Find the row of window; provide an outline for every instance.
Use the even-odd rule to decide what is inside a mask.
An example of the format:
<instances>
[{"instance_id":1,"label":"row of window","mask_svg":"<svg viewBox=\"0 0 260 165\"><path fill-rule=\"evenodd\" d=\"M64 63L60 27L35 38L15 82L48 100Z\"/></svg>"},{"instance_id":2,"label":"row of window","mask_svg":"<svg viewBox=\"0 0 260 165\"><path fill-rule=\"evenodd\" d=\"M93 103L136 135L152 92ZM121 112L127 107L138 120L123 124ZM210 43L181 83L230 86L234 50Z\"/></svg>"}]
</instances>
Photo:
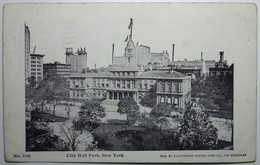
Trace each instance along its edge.
<instances>
[{"instance_id":1,"label":"row of window","mask_svg":"<svg viewBox=\"0 0 260 165\"><path fill-rule=\"evenodd\" d=\"M31 72L31 75L35 76L36 74L36 72ZM42 75L41 72L37 72L37 75Z\"/></svg>"},{"instance_id":2,"label":"row of window","mask_svg":"<svg viewBox=\"0 0 260 165\"><path fill-rule=\"evenodd\" d=\"M72 91L72 93L73 97L82 98L84 97L84 91Z\"/></svg>"},{"instance_id":3,"label":"row of window","mask_svg":"<svg viewBox=\"0 0 260 165\"><path fill-rule=\"evenodd\" d=\"M37 63L35 62L37 61L31 61L31 63ZM40 64L42 62L39 61L36 62L39 63Z\"/></svg>"},{"instance_id":4,"label":"row of window","mask_svg":"<svg viewBox=\"0 0 260 165\"><path fill-rule=\"evenodd\" d=\"M31 67L36 67L36 65L31 65ZM37 67L42 67L42 65L37 65Z\"/></svg>"},{"instance_id":5,"label":"row of window","mask_svg":"<svg viewBox=\"0 0 260 165\"><path fill-rule=\"evenodd\" d=\"M74 88L75 86L76 88L79 87L84 87L84 80L81 80L77 81L73 80L72 83Z\"/></svg>"},{"instance_id":6,"label":"row of window","mask_svg":"<svg viewBox=\"0 0 260 165\"><path fill-rule=\"evenodd\" d=\"M37 60L41 60L41 57L37 57ZM31 57L31 59L36 59L36 57Z\"/></svg>"},{"instance_id":7,"label":"row of window","mask_svg":"<svg viewBox=\"0 0 260 165\"><path fill-rule=\"evenodd\" d=\"M113 72L113 75L116 76L135 76L135 73L133 72Z\"/></svg>"},{"instance_id":8,"label":"row of window","mask_svg":"<svg viewBox=\"0 0 260 165\"><path fill-rule=\"evenodd\" d=\"M158 91L163 92L170 92L168 93L175 92L182 92L182 83L169 83L161 82L159 83L159 87Z\"/></svg>"},{"instance_id":9,"label":"row of window","mask_svg":"<svg viewBox=\"0 0 260 165\"><path fill-rule=\"evenodd\" d=\"M167 97L161 96L161 98L160 102L162 103L173 104L178 105L179 103L179 99L178 98L174 98L174 99L173 101L171 97Z\"/></svg>"},{"instance_id":10,"label":"row of window","mask_svg":"<svg viewBox=\"0 0 260 165\"><path fill-rule=\"evenodd\" d=\"M36 68L32 68L31 71L36 71ZM37 68L37 71L41 71L41 69Z\"/></svg>"},{"instance_id":11,"label":"row of window","mask_svg":"<svg viewBox=\"0 0 260 165\"><path fill-rule=\"evenodd\" d=\"M97 83L97 87L109 87L109 84L101 83Z\"/></svg>"}]
</instances>

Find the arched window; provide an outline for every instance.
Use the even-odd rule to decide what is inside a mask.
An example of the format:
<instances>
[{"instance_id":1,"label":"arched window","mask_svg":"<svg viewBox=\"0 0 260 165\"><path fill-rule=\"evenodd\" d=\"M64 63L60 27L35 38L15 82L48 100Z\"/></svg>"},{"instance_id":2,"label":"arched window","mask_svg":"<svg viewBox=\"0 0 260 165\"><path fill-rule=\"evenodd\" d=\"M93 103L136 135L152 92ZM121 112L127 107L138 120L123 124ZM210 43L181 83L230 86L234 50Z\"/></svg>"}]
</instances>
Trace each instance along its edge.
<instances>
[{"instance_id":1,"label":"arched window","mask_svg":"<svg viewBox=\"0 0 260 165\"><path fill-rule=\"evenodd\" d=\"M161 103L164 103L165 101L165 99L162 95L161 99Z\"/></svg>"},{"instance_id":2,"label":"arched window","mask_svg":"<svg viewBox=\"0 0 260 165\"><path fill-rule=\"evenodd\" d=\"M178 98L174 98L174 104L177 105L178 105L179 101L179 99Z\"/></svg>"},{"instance_id":3,"label":"arched window","mask_svg":"<svg viewBox=\"0 0 260 165\"><path fill-rule=\"evenodd\" d=\"M172 98L168 97L167 102L169 104L171 104L171 99Z\"/></svg>"}]
</instances>

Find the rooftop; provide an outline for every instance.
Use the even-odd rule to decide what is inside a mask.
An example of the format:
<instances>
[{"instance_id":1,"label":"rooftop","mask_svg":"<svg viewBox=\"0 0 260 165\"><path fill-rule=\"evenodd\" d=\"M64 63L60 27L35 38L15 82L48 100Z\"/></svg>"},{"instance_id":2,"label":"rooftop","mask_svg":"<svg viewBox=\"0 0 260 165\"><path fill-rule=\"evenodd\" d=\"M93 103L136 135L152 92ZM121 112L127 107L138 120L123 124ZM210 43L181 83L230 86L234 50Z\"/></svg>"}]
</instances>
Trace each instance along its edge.
<instances>
[{"instance_id":1,"label":"rooftop","mask_svg":"<svg viewBox=\"0 0 260 165\"><path fill-rule=\"evenodd\" d=\"M46 55L38 54L30 54L30 56L35 56L42 57Z\"/></svg>"},{"instance_id":2,"label":"rooftop","mask_svg":"<svg viewBox=\"0 0 260 165\"><path fill-rule=\"evenodd\" d=\"M147 77L162 78L184 78L185 76L185 75L175 71L170 70L172 71L168 72L170 71L148 71L144 72L139 76L142 77Z\"/></svg>"}]
</instances>

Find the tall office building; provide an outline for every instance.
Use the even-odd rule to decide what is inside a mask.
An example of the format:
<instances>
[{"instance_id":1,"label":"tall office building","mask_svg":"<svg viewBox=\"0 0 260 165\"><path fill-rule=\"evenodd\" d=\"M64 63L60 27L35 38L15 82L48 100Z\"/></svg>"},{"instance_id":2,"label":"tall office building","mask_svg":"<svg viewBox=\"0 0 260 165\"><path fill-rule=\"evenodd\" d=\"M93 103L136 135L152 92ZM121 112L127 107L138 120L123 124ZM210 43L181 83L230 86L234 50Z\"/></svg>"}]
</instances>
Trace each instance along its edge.
<instances>
[{"instance_id":1,"label":"tall office building","mask_svg":"<svg viewBox=\"0 0 260 165\"><path fill-rule=\"evenodd\" d=\"M25 44L24 42L25 46L25 80L26 84L28 81L29 76L30 78L30 64L31 66L30 61L30 32L29 28L25 23Z\"/></svg>"},{"instance_id":2,"label":"tall office building","mask_svg":"<svg viewBox=\"0 0 260 165\"><path fill-rule=\"evenodd\" d=\"M78 49L76 53L73 52L73 48L66 48L66 53L65 51L66 59L66 64L70 64L70 68L71 72L78 73L80 73L84 70L82 69L86 69L87 65L87 55L86 48L83 49L83 48Z\"/></svg>"},{"instance_id":3,"label":"tall office building","mask_svg":"<svg viewBox=\"0 0 260 165\"><path fill-rule=\"evenodd\" d=\"M44 55L39 54L35 54L35 49L33 53L34 54L30 54L30 32L29 27L25 24L25 60L25 82L27 85L29 78L34 77L35 81L38 82L43 79L43 57Z\"/></svg>"}]
</instances>

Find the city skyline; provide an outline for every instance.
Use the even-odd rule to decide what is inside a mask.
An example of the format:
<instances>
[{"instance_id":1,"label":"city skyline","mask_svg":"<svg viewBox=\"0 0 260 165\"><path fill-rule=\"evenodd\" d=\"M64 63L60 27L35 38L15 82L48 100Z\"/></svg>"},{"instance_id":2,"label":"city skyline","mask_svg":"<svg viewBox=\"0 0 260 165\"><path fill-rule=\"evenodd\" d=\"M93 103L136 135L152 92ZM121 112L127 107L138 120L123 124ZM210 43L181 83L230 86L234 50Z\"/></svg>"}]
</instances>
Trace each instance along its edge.
<instances>
[{"instance_id":1,"label":"city skyline","mask_svg":"<svg viewBox=\"0 0 260 165\"><path fill-rule=\"evenodd\" d=\"M242 48L252 39L254 33L244 20L247 16L237 16L227 11L223 5L219 4L219 9L205 15L211 8L211 4L206 4L207 8L196 7L196 5L191 5L187 10L191 10L190 14L185 14L185 11L180 11L182 4L170 5L162 4L162 7L167 7L163 13L164 17L157 18L155 15L151 16L151 10L154 12L162 12L161 8L153 8L152 4L150 10L146 10L146 6L133 8L135 6L123 5L120 9L116 8L117 4L107 4L102 7L103 12L95 12L91 9L94 4L89 5L71 5L75 7L70 8L66 5L59 6L58 8L53 5L48 6L48 11L44 8L40 8L36 5L31 6L33 10L39 10L36 21L25 12L21 12L25 22L29 26L31 33L31 51L37 44L36 53L45 54L44 63L48 63L58 61L65 64L65 48L69 47L73 47L75 52L79 47L85 47L88 54L87 66L93 69L95 64L99 67L106 67L112 63L112 44L115 43L115 57L119 56L123 56L126 44L124 41L129 32L128 28L129 18L133 18L134 22L133 35L133 42L151 47L151 52L162 52L167 50L171 60L172 50L172 44L175 44L175 60L185 60L183 59L193 60L200 59L200 53L203 52L204 60L219 60L219 51L225 51L225 59L230 64L235 62L234 56L247 51ZM84 17L72 18L66 10L75 12L74 16L85 14ZM237 31L245 30L245 34L237 36ZM123 13L117 16L116 12L109 12L114 9ZM190 22L191 19L185 19L189 17L194 17L195 22ZM233 44L234 37L241 41ZM29 5L18 10L24 11ZM173 14L173 18L166 17L171 13ZM127 11L123 12L124 7L128 7ZM196 13L197 9L205 11ZM144 15L137 15L142 11ZM92 19L94 13L95 15L95 20ZM147 27L152 27L148 32ZM247 21L251 21L249 15ZM174 15L175 12L179 14Z\"/></svg>"}]
</instances>

